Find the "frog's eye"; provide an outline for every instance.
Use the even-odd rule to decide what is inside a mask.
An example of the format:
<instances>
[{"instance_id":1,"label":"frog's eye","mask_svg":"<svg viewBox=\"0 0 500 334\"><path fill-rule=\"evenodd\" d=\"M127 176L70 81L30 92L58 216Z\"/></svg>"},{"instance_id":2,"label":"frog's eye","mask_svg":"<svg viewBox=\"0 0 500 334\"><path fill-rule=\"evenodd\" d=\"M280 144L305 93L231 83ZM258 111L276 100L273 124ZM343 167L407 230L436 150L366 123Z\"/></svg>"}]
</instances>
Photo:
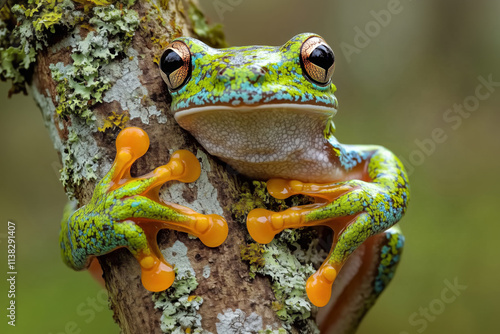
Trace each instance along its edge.
<instances>
[{"instance_id":1,"label":"frog's eye","mask_svg":"<svg viewBox=\"0 0 500 334\"><path fill-rule=\"evenodd\" d=\"M163 54L160 59L160 63L161 75L170 90L175 90L183 86L188 80L191 74L191 54L189 48L185 43L179 41L175 41L169 45Z\"/></svg>"},{"instance_id":2,"label":"frog's eye","mask_svg":"<svg viewBox=\"0 0 500 334\"><path fill-rule=\"evenodd\" d=\"M317 84L323 86L328 85L333 74L335 65L334 66L335 57L333 51L323 39L317 36L313 36L305 41L302 45L300 53L300 59L302 68L305 75L308 79Z\"/></svg>"}]
</instances>

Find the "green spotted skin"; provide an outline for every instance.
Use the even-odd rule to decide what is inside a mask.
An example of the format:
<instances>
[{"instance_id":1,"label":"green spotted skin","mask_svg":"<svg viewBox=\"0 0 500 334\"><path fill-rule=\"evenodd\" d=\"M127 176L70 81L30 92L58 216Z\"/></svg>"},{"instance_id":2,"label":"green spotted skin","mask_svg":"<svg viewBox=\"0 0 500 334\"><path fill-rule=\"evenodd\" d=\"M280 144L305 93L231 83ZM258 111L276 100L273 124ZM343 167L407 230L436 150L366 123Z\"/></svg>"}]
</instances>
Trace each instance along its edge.
<instances>
[{"instance_id":1,"label":"green spotted skin","mask_svg":"<svg viewBox=\"0 0 500 334\"><path fill-rule=\"evenodd\" d=\"M166 206L138 194L147 190L150 185L155 181L155 177L134 180L125 184L119 188L110 190L114 170L114 166L97 185L89 203L76 211L67 219L63 221L60 236L60 242L62 258L66 264L76 270L85 269L90 263L92 257L106 254L119 247L127 247L134 256L141 254L148 255L152 252L143 229L132 220L146 219L150 221L187 222L190 218Z\"/></svg>"},{"instance_id":2,"label":"green spotted skin","mask_svg":"<svg viewBox=\"0 0 500 334\"><path fill-rule=\"evenodd\" d=\"M349 296L342 296L351 303L346 307L352 312L349 314L338 314L338 308L330 311L330 319L337 319L327 325L321 327L321 332L330 333L342 333L349 334L356 333L358 327L361 320L375 303L378 298L393 278L401 258L405 240L399 228L395 226L376 236L372 240L372 246L375 251L371 257L373 262L368 265L367 270L359 272L356 278L364 277L363 282L371 282L370 286L364 284L355 291ZM364 297L362 301L358 297L360 295Z\"/></svg>"},{"instance_id":3,"label":"green spotted skin","mask_svg":"<svg viewBox=\"0 0 500 334\"><path fill-rule=\"evenodd\" d=\"M237 47L222 49L214 49L196 39L184 37L175 40L183 42L190 48L192 59L192 68L191 79L179 89L171 92L172 98L172 104L171 109L175 112L197 107L218 105L235 106L243 106L279 103L287 102L297 104L312 104L336 107L337 101L333 94L337 88L332 84L322 86L312 83L303 76L298 55L303 41L316 34L299 34L280 47L259 46Z\"/></svg>"},{"instance_id":4,"label":"green spotted skin","mask_svg":"<svg viewBox=\"0 0 500 334\"><path fill-rule=\"evenodd\" d=\"M374 292L372 297L373 303L393 278L397 267L400 261L405 241L405 239L398 226L395 226L385 231L386 243L381 247L380 254L380 262L378 266L374 286Z\"/></svg>"},{"instance_id":5,"label":"green spotted skin","mask_svg":"<svg viewBox=\"0 0 500 334\"><path fill-rule=\"evenodd\" d=\"M306 222L310 223L316 221L326 220L339 217L353 216L353 221L343 232L340 236L337 244L329 260L331 264L337 264L344 263L348 256L363 242L371 236L384 231L397 223L402 217L406 210L409 200L409 183L404 167L397 157L383 147L357 146L346 146L348 150L368 159L368 174L372 182L353 180L338 183L339 186L344 185L350 186L353 190L339 197L327 205L311 212L306 215Z\"/></svg>"}]
</instances>

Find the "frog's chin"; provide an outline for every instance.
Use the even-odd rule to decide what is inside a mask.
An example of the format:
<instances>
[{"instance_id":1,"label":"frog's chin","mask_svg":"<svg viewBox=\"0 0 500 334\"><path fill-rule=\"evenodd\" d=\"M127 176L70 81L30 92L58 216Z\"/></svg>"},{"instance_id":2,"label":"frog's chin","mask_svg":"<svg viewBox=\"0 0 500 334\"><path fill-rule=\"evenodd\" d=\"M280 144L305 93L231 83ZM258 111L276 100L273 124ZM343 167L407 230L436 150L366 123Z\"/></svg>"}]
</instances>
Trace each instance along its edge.
<instances>
[{"instance_id":1,"label":"frog's chin","mask_svg":"<svg viewBox=\"0 0 500 334\"><path fill-rule=\"evenodd\" d=\"M238 171L250 177L258 179L266 179L274 177L293 178L300 179L305 181L312 180L316 182L329 181L334 177L331 170L335 170L336 162L324 137L324 130L331 122L332 117L336 114L336 109L331 107L301 104L270 104L258 106L209 106L193 108L176 112L175 117L180 126L189 131L204 147L209 153L218 157L225 161Z\"/></svg>"}]
</instances>

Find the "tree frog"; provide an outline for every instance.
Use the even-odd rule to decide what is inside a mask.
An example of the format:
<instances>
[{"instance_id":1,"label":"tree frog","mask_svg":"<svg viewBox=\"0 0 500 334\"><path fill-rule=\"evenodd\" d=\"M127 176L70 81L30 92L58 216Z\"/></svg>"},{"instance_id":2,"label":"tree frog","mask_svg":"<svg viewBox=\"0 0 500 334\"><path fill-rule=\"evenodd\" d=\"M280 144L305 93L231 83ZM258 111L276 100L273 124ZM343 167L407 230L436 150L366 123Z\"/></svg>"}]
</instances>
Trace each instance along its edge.
<instances>
[{"instance_id":1,"label":"tree frog","mask_svg":"<svg viewBox=\"0 0 500 334\"><path fill-rule=\"evenodd\" d=\"M210 154L218 157L249 178L267 180L268 192L278 199L297 194L309 195L316 199L315 203L278 212L256 209L248 213L247 230L256 242L268 243L283 229L319 225L329 226L335 233L329 254L317 272L310 277L306 285L307 296L315 306L324 306L329 302L333 282L351 254L368 238L385 233L393 246L379 249L380 266L378 270L381 276L389 276L402 247L402 235L391 227L401 219L409 202L409 183L404 167L394 154L380 146L342 145L334 136L335 127L333 121L338 105L332 80L335 63L334 52L319 35L307 33L297 35L280 47L257 46L214 49L195 39L184 37L176 39L167 47L160 59L160 72L172 97L171 109L177 122L200 142ZM179 205L161 202L158 195L159 186L169 180L193 182L199 176L199 163L193 155L183 150L173 154L169 163L144 176L132 178L129 171L133 162L147 151L149 141L145 132L137 128L127 128L120 133L116 140L117 152L114 164L108 174L99 182L89 203L74 213L62 224L61 245L64 261L76 270L86 267L91 259L119 247L128 247L141 265L143 286L152 291L160 291L169 287L175 279L171 267L163 259L156 243L156 232L162 228L171 228L196 235L209 247L219 246L227 236L227 223L218 215L202 215ZM385 285L379 282L378 291Z\"/></svg>"},{"instance_id":2,"label":"tree frog","mask_svg":"<svg viewBox=\"0 0 500 334\"><path fill-rule=\"evenodd\" d=\"M167 47L160 60L161 74L172 96L172 110L179 125L191 133L208 151L248 177L267 181L268 190L272 196L283 199L295 194L304 194L316 198L315 204L291 208L282 212L255 209L248 214L247 229L253 239L260 243L268 243L283 229L326 224L334 230L334 239L329 255L316 273L309 278L306 285L307 296L315 306L325 306L330 299L333 282L348 258L365 240L390 228L399 221L405 212L409 199L408 177L402 164L394 154L379 146L342 145L334 136L335 127L332 119L337 112L338 104L334 94L336 88L332 81L336 58L329 45L318 35L307 33L295 36L281 47L255 46L214 49L195 39L183 37L175 40ZM390 230L386 236L399 240L393 254L398 255L402 247L402 237L397 230Z\"/></svg>"}]
</instances>

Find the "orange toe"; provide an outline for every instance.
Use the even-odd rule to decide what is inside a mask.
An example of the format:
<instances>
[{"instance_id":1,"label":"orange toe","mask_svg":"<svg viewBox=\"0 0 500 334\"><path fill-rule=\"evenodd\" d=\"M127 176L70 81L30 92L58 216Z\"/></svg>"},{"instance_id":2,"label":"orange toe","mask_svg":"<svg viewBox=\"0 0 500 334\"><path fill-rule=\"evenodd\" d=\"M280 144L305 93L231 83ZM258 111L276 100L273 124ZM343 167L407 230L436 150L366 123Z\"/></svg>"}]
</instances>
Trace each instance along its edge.
<instances>
[{"instance_id":1,"label":"orange toe","mask_svg":"<svg viewBox=\"0 0 500 334\"><path fill-rule=\"evenodd\" d=\"M288 180L282 179L271 179L267 181L267 187L268 191L272 197L279 199L285 199L293 195L295 193L293 193Z\"/></svg>"},{"instance_id":2,"label":"orange toe","mask_svg":"<svg viewBox=\"0 0 500 334\"><path fill-rule=\"evenodd\" d=\"M140 157L146 153L149 147L149 137L145 131L137 127L128 127L121 131L118 135L116 139L116 144L117 152L124 150L128 150L132 154L134 159L136 159Z\"/></svg>"},{"instance_id":3,"label":"orange toe","mask_svg":"<svg viewBox=\"0 0 500 334\"><path fill-rule=\"evenodd\" d=\"M272 241L274 237L281 230L277 230L273 227L272 220L272 216L274 212L263 209L255 209L250 211L247 218L247 229L251 237L257 242L262 244L266 244Z\"/></svg>"},{"instance_id":4,"label":"orange toe","mask_svg":"<svg viewBox=\"0 0 500 334\"><path fill-rule=\"evenodd\" d=\"M200 163L194 154L186 150L178 150L171 156L169 164L172 170L172 177L177 180L186 183L194 182L199 178L201 171Z\"/></svg>"},{"instance_id":5,"label":"orange toe","mask_svg":"<svg viewBox=\"0 0 500 334\"><path fill-rule=\"evenodd\" d=\"M203 243L205 245L209 247L217 247L221 245L226 239L228 235L228 226L225 220L221 216L214 214L203 216L198 219L195 225L196 234Z\"/></svg>"},{"instance_id":6,"label":"orange toe","mask_svg":"<svg viewBox=\"0 0 500 334\"><path fill-rule=\"evenodd\" d=\"M336 276L336 271L332 266L326 265L328 266L323 266L314 274L310 276L306 284L306 290L308 297L313 304L318 307L322 307L328 304L331 296L333 282Z\"/></svg>"},{"instance_id":7,"label":"orange toe","mask_svg":"<svg viewBox=\"0 0 500 334\"><path fill-rule=\"evenodd\" d=\"M148 290L154 292L158 292L163 291L169 288L173 284L175 277L174 269L167 264L160 261L149 269L141 268L142 270L141 280L144 287Z\"/></svg>"}]
</instances>

